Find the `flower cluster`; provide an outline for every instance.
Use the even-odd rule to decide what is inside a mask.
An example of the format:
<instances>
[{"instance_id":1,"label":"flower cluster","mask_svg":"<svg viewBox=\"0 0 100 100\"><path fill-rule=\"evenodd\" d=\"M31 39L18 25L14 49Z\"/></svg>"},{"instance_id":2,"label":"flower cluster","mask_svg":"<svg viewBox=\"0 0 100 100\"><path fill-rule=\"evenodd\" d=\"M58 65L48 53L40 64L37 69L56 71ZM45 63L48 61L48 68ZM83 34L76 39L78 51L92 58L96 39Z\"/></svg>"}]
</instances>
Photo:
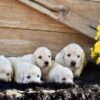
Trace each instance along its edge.
<instances>
[{"instance_id":1,"label":"flower cluster","mask_svg":"<svg viewBox=\"0 0 100 100\"><path fill-rule=\"evenodd\" d=\"M100 23L97 27L97 31L96 36L95 38L96 42L92 48L91 49L91 57L96 60L96 63L99 64L100 64Z\"/></svg>"}]
</instances>

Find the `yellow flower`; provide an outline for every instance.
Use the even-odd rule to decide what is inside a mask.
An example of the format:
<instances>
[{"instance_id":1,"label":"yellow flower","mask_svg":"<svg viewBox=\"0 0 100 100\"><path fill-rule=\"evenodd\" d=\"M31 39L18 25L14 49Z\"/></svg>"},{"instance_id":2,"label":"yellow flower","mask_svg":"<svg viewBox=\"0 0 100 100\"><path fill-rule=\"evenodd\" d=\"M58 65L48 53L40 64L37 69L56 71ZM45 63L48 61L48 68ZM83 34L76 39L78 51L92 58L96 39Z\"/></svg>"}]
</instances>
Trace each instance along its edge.
<instances>
[{"instance_id":1,"label":"yellow flower","mask_svg":"<svg viewBox=\"0 0 100 100\"><path fill-rule=\"evenodd\" d=\"M100 64L100 57L98 57L96 63L96 64Z\"/></svg>"},{"instance_id":2,"label":"yellow flower","mask_svg":"<svg viewBox=\"0 0 100 100\"><path fill-rule=\"evenodd\" d=\"M99 31L100 33L100 25L97 26L97 31Z\"/></svg>"},{"instance_id":3,"label":"yellow flower","mask_svg":"<svg viewBox=\"0 0 100 100\"><path fill-rule=\"evenodd\" d=\"M94 58L95 57L95 53L93 49L94 48L90 48L91 52L91 57Z\"/></svg>"},{"instance_id":4,"label":"yellow flower","mask_svg":"<svg viewBox=\"0 0 100 100\"><path fill-rule=\"evenodd\" d=\"M99 53L100 55L100 41L96 42L97 43L93 46L95 47L94 50L95 53Z\"/></svg>"},{"instance_id":5,"label":"yellow flower","mask_svg":"<svg viewBox=\"0 0 100 100\"><path fill-rule=\"evenodd\" d=\"M95 41L96 39L97 41L91 49L90 47L91 53L91 58L95 60L96 62L96 64L100 64L100 24L97 26L97 32L95 37ZM99 18L99 23L100 23L100 19Z\"/></svg>"},{"instance_id":6,"label":"yellow flower","mask_svg":"<svg viewBox=\"0 0 100 100\"><path fill-rule=\"evenodd\" d=\"M100 31L96 33L96 35L95 40L100 40Z\"/></svg>"}]
</instances>

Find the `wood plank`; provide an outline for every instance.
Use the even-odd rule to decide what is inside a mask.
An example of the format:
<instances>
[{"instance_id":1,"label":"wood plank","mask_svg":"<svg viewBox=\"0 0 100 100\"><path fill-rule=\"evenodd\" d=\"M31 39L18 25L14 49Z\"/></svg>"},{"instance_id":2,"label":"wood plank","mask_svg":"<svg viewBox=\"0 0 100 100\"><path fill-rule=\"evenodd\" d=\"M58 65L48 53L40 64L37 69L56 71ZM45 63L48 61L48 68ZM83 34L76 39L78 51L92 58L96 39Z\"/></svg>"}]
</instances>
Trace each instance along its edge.
<instances>
[{"instance_id":1,"label":"wood plank","mask_svg":"<svg viewBox=\"0 0 100 100\"><path fill-rule=\"evenodd\" d=\"M61 5L62 4L68 7L69 7L79 14L87 18L92 19L96 21L98 21L99 18L100 20L100 3L98 2L94 2L91 0L55 0L55 4Z\"/></svg>"},{"instance_id":2,"label":"wood plank","mask_svg":"<svg viewBox=\"0 0 100 100\"><path fill-rule=\"evenodd\" d=\"M67 32L72 33L76 30L72 30L71 28L65 26L60 23L57 22L43 14L41 14L41 13L29 8L30 7L28 7L24 5L23 5L15 0L1 0L0 3L0 27L4 27L17 28L24 29L39 30L55 31L58 32Z\"/></svg>"},{"instance_id":3,"label":"wood plank","mask_svg":"<svg viewBox=\"0 0 100 100\"><path fill-rule=\"evenodd\" d=\"M41 46L45 46L51 49L53 54L53 59L55 55L58 51L59 51L65 46L70 43L73 43L74 42L82 46L85 51L87 55L88 59L90 59L90 47L93 46L94 42L94 41L89 38L82 35L83 34L75 33L62 33L64 32L60 33L56 32L40 31L25 30L15 29L4 28L0 28L0 41L1 39L0 46L0 54L4 54L8 56L17 56L25 54L32 53L37 47ZM30 41L29 43L25 42L26 44L23 45L24 42L23 41ZM15 40L18 41L16 45L16 43ZM9 39L7 40L6 40L4 39ZM9 40L10 40L11 41L7 41Z\"/></svg>"},{"instance_id":4,"label":"wood plank","mask_svg":"<svg viewBox=\"0 0 100 100\"><path fill-rule=\"evenodd\" d=\"M40 5L41 4L42 4L43 1L39 1L38 2L40 3L37 3L27 0L19 0L19 1L28 6L34 9L35 9L40 12L47 15L48 16L54 19L59 22L63 23L65 25L73 28L74 29L75 29L80 32L87 36L92 38L93 39L94 39L96 31L95 28L96 30L97 23L91 20L91 21L78 14L69 8L67 6L67 9L63 9L63 11L61 10L58 12L58 15L56 15L57 13L53 12L50 10L51 8L50 9L46 8L45 7ZM49 3L46 1L43 2L47 2L48 3L44 3L47 4ZM44 5L46 6L50 7L48 5ZM91 24L94 23L96 24ZM52 5L51 3L50 5Z\"/></svg>"}]
</instances>

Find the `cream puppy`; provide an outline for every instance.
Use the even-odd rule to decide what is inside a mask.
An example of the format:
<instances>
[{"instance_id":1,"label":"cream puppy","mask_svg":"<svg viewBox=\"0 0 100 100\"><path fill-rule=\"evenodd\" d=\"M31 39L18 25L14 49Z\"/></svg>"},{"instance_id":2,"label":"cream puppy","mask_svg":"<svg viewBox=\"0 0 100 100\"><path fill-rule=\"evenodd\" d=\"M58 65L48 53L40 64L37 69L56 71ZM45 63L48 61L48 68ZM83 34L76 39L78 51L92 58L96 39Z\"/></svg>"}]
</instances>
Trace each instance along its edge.
<instances>
[{"instance_id":1,"label":"cream puppy","mask_svg":"<svg viewBox=\"0 0 100 100\"><path fill-rule=\"evenodd\" d=\"M51 69L48 75L48 79L47 80L51 82L62 83L69 83L73 84L73 75L72 71L68 68L67 67L63 67L62 65L55 63L54 67Z\"/></svg>"},{"instance_id":2,"label":"cream puppy","mask_svg":"<svg viewBox=\"0 0 100 100\"><path fill-rule=\"evenodd\" d=\"M15 82L20 83L25 83L23 84L28 83L34 82L39 83L43 82L41 80L41 76L42 76L40 68L35 65L32 64L27 62L21 61L20 61L13 63L14 65L14 72L15 76L14 74L15 77L14 78Z\"/></svg>"},{"instance_id":3,"label":"cream puppy","mask_svg":"<svg viewBox=\"0 0 100 100\"><path fill-rule=\"evenodd\" d=\"M0 56L0 80L2 80L8 82L12 81L13 74L13 70L11 62L4 56Z\"/></svg>"},{"instance_id":4,"label":"cream puppy","mask_svg":"<svg viewBox=\"0 0 100 100\"><path fill-rule=\"evenodd\" d=\"M66 46L66 47L61 50L62 51L58 53L55 58L55 61L63 65L64 66L68 67L69 68L73 71L74 75L75 76L79 77L83 69L86 58L85 57L85 53L83 49L78 45L74 43L72 43Z\"/></svg>"},{"instance_id":5,"label":"cream puppy","mask_svg":"<svg viewBox=\"0 0 100 100\"><path fill-rule=\"evenodd\" d=\"M40 67L46 67L51 65L51 52L48 48L44 47L41 47L37 48L33 54L25 55L22 57L23 60L31 63L36 65Z\"/></svg>"},{"instance_id":6,"label":"cream puppy","mask_svg":"<svg viewBox=\"0 0 100 100\"><path fill-rule=\"evenodd\" d=\"M48 68L43 68L42 70L43 74L43 78L48 82L52 82L61 83L69 83L73 84L73 75L72 71L68 68L64 67L61 65L53 61L52 62L52 66Z\"/></svg>"}]
</instances>

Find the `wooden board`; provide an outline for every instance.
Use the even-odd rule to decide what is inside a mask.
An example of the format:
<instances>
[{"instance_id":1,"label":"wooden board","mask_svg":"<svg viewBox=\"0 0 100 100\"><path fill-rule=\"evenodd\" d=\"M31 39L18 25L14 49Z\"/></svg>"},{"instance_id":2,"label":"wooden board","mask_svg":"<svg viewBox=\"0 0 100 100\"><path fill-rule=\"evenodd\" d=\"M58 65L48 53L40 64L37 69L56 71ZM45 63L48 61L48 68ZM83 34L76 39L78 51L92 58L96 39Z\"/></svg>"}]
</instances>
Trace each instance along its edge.
<instances>
[{"instance_id":1,"label":"wooden board","mask_svg":"<svg viewBox=\"0 0 100 100\"><path fill-rule=\"evenodd\" d=\"M63 5L63 10L62 7L58 7L58 5L54 4L52 4L49 2L45 0L41 1L42 0L34 0L33 2L29 0L17 0L20 2L30 7L31 8L35 9L41 13L42 13L50 17L51 18L52 18L57 21L64 24L65 25L70 27L78 31L87 36L92 38L93 39L95 38L96 28L96 27L98 24L99 23L90 19L88 19L77 13L71 9L67 6L66 5L66 10Z\"/></svg>"},{"instance_id":2,"label":"wooden board","mask_svg":"<svg viewBox=\"0 0 100 100\"><path fill-rule=\"evenodd\" d=\"M0 3L0 27L16 28L24 29L39 30L50 31L63 32L67 32L72 33L77 32L77 31L70 29L72 28L67 27L60 23L59 23L43 14L40 14L42 13L36 11L36 10L30 8L20 3L15 0L1 0Z\"/></svg>"},{"instance_id":3,"label":"wooden board","mask_svg":"<svg viewBox=\"0 0 100 100\"><path fill-rule=\"evenodd\" d=\"M55 2L55 4L62 4L68 7L69 7L79 14L87 18L92 19L96 21L98 21L99 18L100 20L100 2L95 2L91 0L54 0Z\"/></svg>"},{"instance_id":4,"label":"wooden board","mask_svg":"<svg viewBox=\"0 0 100 100\"><path fill-rule=\"evenodd\" d=\"M0 28L0 54L3 54L7 56L18 56L26 54L31 53L38 47L41 46L45 46L52 50L53 56L54 59L55 54L60 51L63 47L70 43L74 43L73 42L77 43L82 46L89 58L90 47L93 45L94 42L89 38L86 38L86 37L80 34L68 33L63 33L65 32L60 33L56 32L40 31L27 30L17 29ZM25 43L23 42L26 41Z\"/></svg>"},{"instance_id":5,"label":"wooden board","mask_svg":"<svg viewBox=\"0 0 100 100\"><path fill-rule=\"evenodd\" d=\"M25 54L32 53L37 47L41 46L45 46L51 49L53 54L53 59L55 55L58 51L59 51L65 46L69 43L75 42L82 46L86 52L86 53L88 56L89 59L90 57L90 50L89 48L93 45L94 41L91 39L70 28L60 23L59 23L43 14L40 13L24 5L23 5L16 0L0 0L0 54L3 54L7 56L20 56ZM53 0L52 0L52 1L56 2Z\"/></svg>"}]
</instances>

